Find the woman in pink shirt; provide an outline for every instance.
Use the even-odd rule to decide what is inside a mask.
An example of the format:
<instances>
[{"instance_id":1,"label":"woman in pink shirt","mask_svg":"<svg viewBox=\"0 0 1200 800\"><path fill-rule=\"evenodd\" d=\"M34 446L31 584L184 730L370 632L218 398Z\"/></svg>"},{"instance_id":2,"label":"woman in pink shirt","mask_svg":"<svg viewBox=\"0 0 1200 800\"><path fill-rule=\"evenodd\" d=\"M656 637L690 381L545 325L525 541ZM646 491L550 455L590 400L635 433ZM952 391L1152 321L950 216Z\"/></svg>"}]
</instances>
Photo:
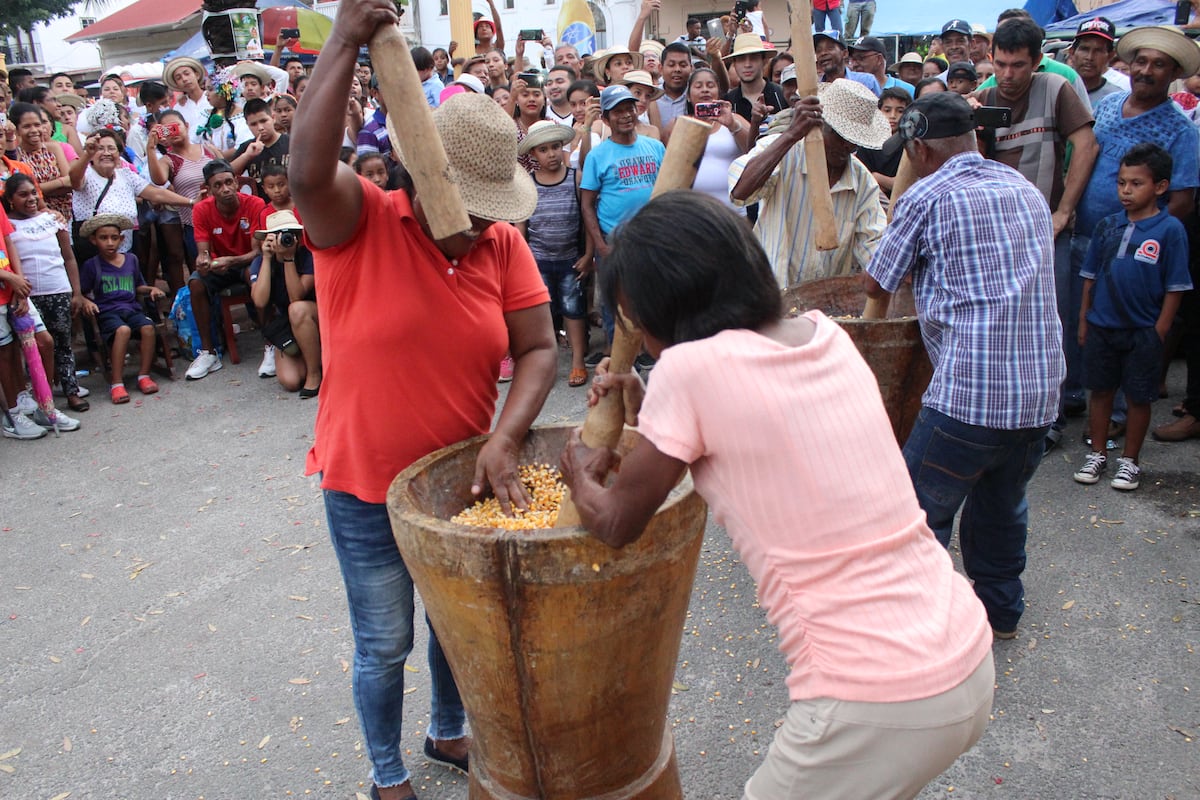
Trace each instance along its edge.
<instances>
[{"instance_id":1,"label":"woman in pink shirt","mask_svg":"<svg viewBox=\"0 0 1200 800\"><path fill-rule=\"evenodd\" d=\"M575 435L562 457L563 472L587 529L614 548L636 539L686 468L758 584L759 597L791 668L786 681L792 703L766 760L746 785L746 799L817 797L911 798L979 739L989 720L994 682L991 634L983 607L926 524L871 371L841 327L818 311L785 320L771 267L751 229L716 200L693 192L670 192L652 201L618 231L601 277L604 296L644 331L647 350L659 360L648 390L633 375L603 375L592 396L619 387L642 435L608 488L601 482L617 457L608 451L587 449Z\"/></svg>"}]
</instances>

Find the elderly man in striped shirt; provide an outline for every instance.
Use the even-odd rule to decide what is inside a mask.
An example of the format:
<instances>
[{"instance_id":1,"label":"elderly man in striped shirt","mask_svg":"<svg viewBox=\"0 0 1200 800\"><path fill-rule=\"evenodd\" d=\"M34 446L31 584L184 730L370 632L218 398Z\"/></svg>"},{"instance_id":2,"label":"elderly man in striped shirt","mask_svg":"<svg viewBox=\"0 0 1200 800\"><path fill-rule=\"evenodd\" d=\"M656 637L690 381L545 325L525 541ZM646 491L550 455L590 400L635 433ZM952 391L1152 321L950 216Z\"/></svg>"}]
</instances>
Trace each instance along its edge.
<instances>
[{"instance_id":1,"label":"elderly man in striped shirt","mask_svg":"<svg viewBox=\"0 0 1200 800\"><path fill-rule=\"evenodd\" d=\"M868 295L881 299L911 275L923 340L935 369L919 417L903 450L919 501L938 540L948 547L956 513L962 508L959 531L964 568L986 610L996 638L1013 638L1024 606L1022 581L1028 517L1026 487L1042 458L1045 436L1057 414L1061 382L1065 371L1055 293L1053 235L1050 211L1039 190L1011 167L979 156L972 110L965 99L951 92L919 98L902 115L898 129L919 180L897 202L892 222L867 270Z\"/></svg>"}]
</instances>

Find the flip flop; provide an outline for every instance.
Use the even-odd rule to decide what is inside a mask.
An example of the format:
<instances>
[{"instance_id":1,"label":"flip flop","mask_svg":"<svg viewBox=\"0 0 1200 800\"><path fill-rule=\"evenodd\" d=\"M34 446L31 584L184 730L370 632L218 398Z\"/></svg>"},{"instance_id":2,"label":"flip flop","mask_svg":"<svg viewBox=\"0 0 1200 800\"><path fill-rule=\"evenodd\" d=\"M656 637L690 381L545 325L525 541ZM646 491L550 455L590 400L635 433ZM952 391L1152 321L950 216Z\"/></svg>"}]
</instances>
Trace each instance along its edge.
<instances>
[{"instance_id":1,"label":"flip flop","mask_svg":"<svg viewBox=\"0 0 1200 800\"><path fill-rule=\"evenodd\" d=\"M573 387L579 387L585 385L588 377L586 369L573 368L571 369L568 381L568 386Z\"/></svg>"}]
</instances>

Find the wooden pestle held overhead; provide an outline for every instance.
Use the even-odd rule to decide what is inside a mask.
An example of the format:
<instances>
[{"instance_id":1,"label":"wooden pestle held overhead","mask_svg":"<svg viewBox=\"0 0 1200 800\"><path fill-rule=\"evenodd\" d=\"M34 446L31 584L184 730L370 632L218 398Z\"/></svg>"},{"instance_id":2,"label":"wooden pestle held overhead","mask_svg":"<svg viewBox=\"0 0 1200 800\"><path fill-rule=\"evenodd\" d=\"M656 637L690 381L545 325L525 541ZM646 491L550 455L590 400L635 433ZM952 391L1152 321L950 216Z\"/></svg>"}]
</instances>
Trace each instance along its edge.
<instances>
[{"instance_id":1,"label":"wooden pestle held overhead","mask_svg":"<svg viewBox=\"0 0 1200 800\"><path fill-rule=\"evenodd\" d=\"M806 171L808 186L809 212L816 222L813 228L816 239L815 245L818 250L827 251L836 249L839 245L821 128L817 126L807 134L804 142ZM817 95L818 83L815 62L810 4L804 0L791 2L791 39L796 71L798 96L802 98Z\"/></svg>"},{"instance_id":2,"label":"wooden pestle held overhead","mask_svg":"<svg viewBox=\"0 0 1200 800\"><path fill-rule=\"evenodd\" d=\"M470 230L472 225L463 202L459 186L438 132L407 42L396 25L381 25L369 42L369 51L380 93L387 108L405 112L390 114L400 151L405 154L405 165L412 179L415 193L419 196L433 239L440 240Z\"/></svg>"},{"instance_id":3,"label":"wooden pestle held overhead","mask_svg":"<svg viewBox=\"0 0 1200 800\"><path fill-rule=\"evenodd\" d=\"M652 197L674 189L686 189L692 186L711 131L710 124L690 117L678 117L655 182ZM611 392L601 399L588 413L581 434L584 445L593 448L616 448L623 430L625 415L624 404L619 392ZM621 323L616 326L609 369L613 373L627 373L632 370L634 361L642 348L642 332L622 317ZM568 491L564 496L556 524L557 527L579 525L580 518Z\"/></svg>"}]
</instances>

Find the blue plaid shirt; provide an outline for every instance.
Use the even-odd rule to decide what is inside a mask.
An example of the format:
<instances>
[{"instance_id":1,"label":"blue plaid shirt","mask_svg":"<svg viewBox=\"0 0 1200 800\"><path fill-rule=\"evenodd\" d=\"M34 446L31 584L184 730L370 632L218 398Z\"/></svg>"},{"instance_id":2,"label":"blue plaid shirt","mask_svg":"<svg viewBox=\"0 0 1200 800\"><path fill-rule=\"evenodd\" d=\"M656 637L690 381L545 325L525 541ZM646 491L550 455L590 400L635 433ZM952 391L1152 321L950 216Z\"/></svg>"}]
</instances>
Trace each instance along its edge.
<instances>
[{"instance_id":1,"label":"blue plaid shirt","mask_svg":"<svg viewBox=\"0 0 1200 800\"><path fill-rule=\"evenodd\" d=\"M1041 427L1055 420L1065 367L1062 351L1062 330L1056 309L1051 216L1046 201L1035 186L1011 168L973 152L953 156L939 170L914 184L897 202L893 219L866 271L891 293L910 272L922 335L935 371L922 403L963 423L1001 430Z\"/></svg>"}]
</instances>

